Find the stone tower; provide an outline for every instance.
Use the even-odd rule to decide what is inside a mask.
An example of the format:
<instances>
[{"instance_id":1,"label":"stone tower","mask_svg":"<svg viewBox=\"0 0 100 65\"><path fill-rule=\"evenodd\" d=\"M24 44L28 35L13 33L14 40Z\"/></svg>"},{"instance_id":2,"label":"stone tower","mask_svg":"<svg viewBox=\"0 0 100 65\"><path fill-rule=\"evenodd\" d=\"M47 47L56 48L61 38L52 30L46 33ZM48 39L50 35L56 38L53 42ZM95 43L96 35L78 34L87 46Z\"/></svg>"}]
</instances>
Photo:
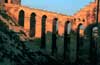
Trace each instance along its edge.
<instances>
[{"instance_id":1,"label":"stone tower","mask_svg":"<svg viewBox=\"0 0 100 65\"><path fill-rule=\"evenodd\" d=\"M0 0L0 5L5 4L3 3L11 4L15 4L20 5L21 4L21 0Z\"/></svg>"}]
</instances>

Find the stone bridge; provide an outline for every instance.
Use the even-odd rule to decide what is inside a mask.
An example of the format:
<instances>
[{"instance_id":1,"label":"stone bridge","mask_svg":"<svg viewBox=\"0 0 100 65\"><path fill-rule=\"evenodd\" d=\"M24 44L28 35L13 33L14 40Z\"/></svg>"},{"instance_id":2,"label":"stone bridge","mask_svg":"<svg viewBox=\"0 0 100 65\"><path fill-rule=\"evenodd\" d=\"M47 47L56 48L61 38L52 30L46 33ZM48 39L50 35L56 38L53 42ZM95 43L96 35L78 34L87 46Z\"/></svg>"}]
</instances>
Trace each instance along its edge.
<instances>
[{"instance_id":1,"label":"stone bridge","mask_svg":"<svg viewBox=\"0 0 100 65\"><path fill-rule=\"evenodd\" d=\"M46 26L46 32L52 32L52 25L54 20L56 20L58 23L57 27L58 25L58 31L61 36L64 32L64 25L66 21L71 22L72 22L72 16L69 16L58 13L45 11L45 10L36 9L23 6L14 4L5 4L5 8L8 14L17 21L17 23L23 27L25 27L23 28L29 32L34 32L33 35L33 36L38 37L42 36L41 35L41 25L43 24L41 24L45 18Z\"/></svg>"},{"instance_id":2,"label":"stone bridge","mask_svg":"<svg viewBox=\"0 0 100 65\"><path fill-rule=\"evenodd\" d=\"M80 11L79 11L72 16L69 16L62 14L54 12L52 12L44 10L39 9L31 8L24 6L23 6L19 3L21 3L21 0L13 0L19 2L17 3L11 3L11 0L8 0L8 3L5 3L5 9L10 16L14 19L15 19L16 22L26 30L31 37L41 37L41 33L42 25L45 25L46 27L45 26L46 30L46 34L49 30L49 32L52 32L53 28L52 29L53 25L53 21L57 21L57 25L58 33L60 35L62 35L64 32L65 21L66 22L72 23L71 24L68 29L70 28L75 31L76 31L77 27L81 24L83 25L80 27L82 30L86 28L87 26L96 22L96 1L94 2L92 2L84 7L85 8L80 9ZM100 21L100 12L99 14L99 23ZM83 31L82 32L83 34Z\"/></svg>"}]
</instances>

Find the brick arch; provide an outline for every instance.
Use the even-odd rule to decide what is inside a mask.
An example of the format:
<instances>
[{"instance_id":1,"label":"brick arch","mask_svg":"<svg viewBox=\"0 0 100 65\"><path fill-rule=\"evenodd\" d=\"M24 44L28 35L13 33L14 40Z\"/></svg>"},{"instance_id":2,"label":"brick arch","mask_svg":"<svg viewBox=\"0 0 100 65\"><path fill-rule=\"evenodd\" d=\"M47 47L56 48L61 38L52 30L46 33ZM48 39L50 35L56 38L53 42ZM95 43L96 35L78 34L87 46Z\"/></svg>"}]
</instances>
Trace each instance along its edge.
<instances>
[{"instance_id":1,"label":"brick arch","mask_svg":"<svg viewBox=\"0 0 100 65\"><path fill-rule=\"evenodd\" d=\"M55 55L53 54L57 52L57 47L56 42L57 44L57 39L58 29L57 28L58 18L54 18L53 20L52 29L52 55Z\"/></svg>"},{"instance_id":2,"label":"brick arch","mask_svg":"<svg viewBox=\"0 0 100 65\"><path fill-rule=\"evenodd\" d=\"M20 26L24 27L24 18L25 14L24 10L20 10L19 12L18 23Z\"/></svg>"},{"instance_id":3,"label":"brick arch","mask_svg":"<svg viewBox=\"0 0 100 65\"><path fill-rule=\"evenodd\" d=\"M53 20L53 24L52 29L53 27L52 31L55 32L57 32L58 23L57 25L58 21L57 23L58 19L58 18L54 18Z\"/></svg>"},{"instance_id":4,"label":"brick arch","mask_svg":"<svg viewBox=\"0 0 100 65\"><path fill-rule=\"evenodd\" d=\"M43 15L42 18L47 18L47 15Z\"/></svg>"},{"instance_id":5,"label":"brick arch","mask_svg":"<svg viewBox=\"0 0 100 65\"><path fill-rule=\"evenodd\" d=\"M35 36L36 28L36 14L35 13L31 13L30 18L30 35L29 33L30 37L34 37Z\"/></svg>"},{"instance_id":6,"label":"brick arch","mask_svg":"<svg viewBox=\"0 0 100 65\"><path fill-rule=\"evenodd\" d=\"M85 28L83 24L81 23L79 23L77 27L77 33L78 31L80 35L84 35L84 28Z\"/></svg>"},{"instance_id":7,"label":"brick arch","mask_svg":"<svg viewBox=\"0 0 100 65\"><path fill-rule=\"evenodd\" d=\"M41 25L42 27L41 28L42 32L45 32L46 27L45 29L46 25L47 16L45 15L43 15L41 21L42 24Z\"/></svg>"},{"instance_id":8,"label":"brick arch","mask_svg":"<svg viewBox=\"0 0 100 65\"><path fill-rule=\"evenodd\" d=\"M77 27L77 28L81 29L79 28L84 25L82 23L81 24L80 22Z\"/></svg>"},{"instance_id":9,"label":"brick arch","mask_svg":"<svg viewBox=\"0 0 100 65\"><path fill-rule=\"evenodd\" d=\"M69 25L71 23L68 19L66 22L65 20L64 31L64 44L63 48L64 46L64 51L63 56L64 54L64 59L68 60L67 62L69 62L69 54L68 50L69 51L70 38ZM68 54L66 55L67 52Z\"/></svg>"},{"instance_id":10,"label":"brick arch","mask_svg":"<svg viewBox=\"0 0 100 65\"><path fill-rule=\"evenodd\" d=\"M85 28L84 27L82 23L81 23L77 26L81 29Z\"/></svg>"},{"instance_id":11,"label":"brick arch","mask_svg":"<svg viewBox=\"0 0 100 65\"><path fill-rule=\"evenodd\" d=\"M46 34L45 36L46 28L46 22L47 16L45 15L43 15L41 21L42 24L40 25L42 26L41 29L42 30L41 33L41 48L46 48L46 41L45 43L46 39Z\"/></svg>"},{"instance_id":12,"label":"brick arch","mask_svg":"<svg viewBox=\"0 0 100 65\"><path fill-rule=\"evenodd\" d=\"M81 24L80 22L77 27L77 32L76 39L77 37L76 44L76 63L79 64L80 62L80 56L79 58L80 54L80 46L84 45L83 44L83 38L80 34L81 26L83 26L82 22Z\"/></svg>"},{"instance_id":13,"label":"brick arch","mask_svg":"<svg viewBox=\"0 0 100 65\"><path fill-rule=\"evenodd\" d=\"M71 28L71 20L70 22L69 20L65 22L65 30L67 34L70 34Z\"/></svg>"}]
</instances>

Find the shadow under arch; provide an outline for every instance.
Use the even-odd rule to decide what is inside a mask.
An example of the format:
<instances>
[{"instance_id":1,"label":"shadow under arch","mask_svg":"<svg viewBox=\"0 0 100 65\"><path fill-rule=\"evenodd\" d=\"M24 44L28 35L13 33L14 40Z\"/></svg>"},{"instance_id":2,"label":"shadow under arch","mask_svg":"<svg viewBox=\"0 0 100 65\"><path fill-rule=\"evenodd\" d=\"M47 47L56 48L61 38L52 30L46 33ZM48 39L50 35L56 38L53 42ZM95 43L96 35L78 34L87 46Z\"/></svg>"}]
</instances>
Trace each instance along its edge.
<instances>
[{"instance_id":1,"label":"shadow under arch","mask_svg":"<svg viewBox=\"0 0 100 65\"><path fill-rule=\"evenodd\" d=\"M20 10L19 13L19 17L18 24L23 27L24 27L24 18L25 14L24 10Z\"/></svg>"},{"instance_id":2,"label":"shadow under arch","mask_svg":"<svg viewBox=\"0 0 100 65\"><path fill-rule=\"evenodd\" d=\"M45 34L46 30L46 22L47 16L45 15L43 15L41 21L41 27L42 25L41 30L42 30L41 33L41 48L44 49L46 48L46 32Z\"/></svg>"},{"instance_id":3,"label":"shadow under arch","mask_svg":"<svg viewBox=\"0 0 100 65\"><path fill-rule=\"evenodd\" d=\"M30 37L34 37L35 36L36 28L36 14L34 13L32 13L30 17L30 34L29 35Z\"/></svg>"}]
</instances>

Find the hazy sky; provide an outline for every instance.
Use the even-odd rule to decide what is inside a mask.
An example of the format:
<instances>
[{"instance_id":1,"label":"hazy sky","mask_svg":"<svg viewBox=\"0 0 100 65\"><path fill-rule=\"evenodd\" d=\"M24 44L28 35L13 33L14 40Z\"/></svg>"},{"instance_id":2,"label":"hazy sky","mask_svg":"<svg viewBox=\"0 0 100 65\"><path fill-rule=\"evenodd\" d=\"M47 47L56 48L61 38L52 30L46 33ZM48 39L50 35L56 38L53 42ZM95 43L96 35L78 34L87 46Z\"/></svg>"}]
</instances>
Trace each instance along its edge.
<instances>
[{"instance_id":1,"label":"hazy sky","mask_svg":"<svg viewBox=\"0 0 100 65\"><path fill-rule=\"evenodd\" d=\"M45 10L56 12L68 15L72 15L73 14L79 10L81 9L79 8L83 8L86 4L87 5L91 2L95 0L22 0L22 4L28 6L32 8L44 9Z\"/></svg>"}]
</instances>

